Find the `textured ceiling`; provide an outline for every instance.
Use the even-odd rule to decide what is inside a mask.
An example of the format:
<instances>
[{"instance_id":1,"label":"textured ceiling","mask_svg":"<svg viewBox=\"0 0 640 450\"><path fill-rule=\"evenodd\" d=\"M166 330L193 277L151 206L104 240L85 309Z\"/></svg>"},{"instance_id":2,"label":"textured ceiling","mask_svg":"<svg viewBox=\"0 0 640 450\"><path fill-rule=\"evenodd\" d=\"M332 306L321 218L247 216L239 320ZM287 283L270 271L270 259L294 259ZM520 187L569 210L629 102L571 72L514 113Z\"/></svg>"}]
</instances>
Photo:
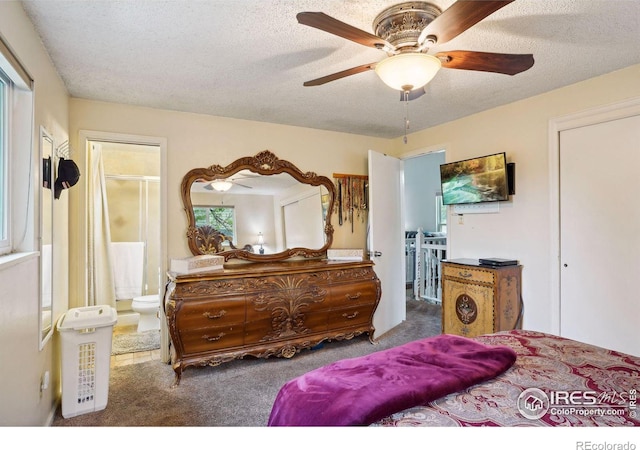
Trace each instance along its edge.
<instances>
[{"instance_id":1,"label":"textured ceiling","mask_svg":"<svg viewBox=\"0 0 640 450\"><path fill-rule=\"evenodd\" d=\"M359 65L380 61L387 54L297 23L296 14L302 11L319 11L371 33L374 16L396 1L366 0L317 0L99 1L46 0L22 2L71 95L75 97L352 133L393 139L404 134L405 105L400 100L400 93L385 86L372 70L316 87L303 87L303 82ZM610 72L640 62L640 0L516 0L450 41L433 47L432 51L459 50L533 54L536 62L530 70L514 76L462 70L442 69L427 87L427 94L409 103L408 112L412 132ZM432 0L444 11L453 0Z\"/></svg>"}]
</instances>

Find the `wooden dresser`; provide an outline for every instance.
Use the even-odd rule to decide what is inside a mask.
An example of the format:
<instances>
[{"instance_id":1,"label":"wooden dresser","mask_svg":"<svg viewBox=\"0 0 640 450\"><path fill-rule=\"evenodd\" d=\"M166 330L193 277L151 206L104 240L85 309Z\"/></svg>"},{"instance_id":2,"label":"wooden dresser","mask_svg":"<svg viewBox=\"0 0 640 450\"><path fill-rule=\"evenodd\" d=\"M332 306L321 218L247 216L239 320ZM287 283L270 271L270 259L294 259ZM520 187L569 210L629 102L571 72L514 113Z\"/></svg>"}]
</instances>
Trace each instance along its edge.
<instances>
[{"instance_id":1,"label":"wooden dresser","mask_svg":"<svg viewBox=\"0 0 640 450\"><path fill-rule=\"evenodd\" d=\"M493 268L495 267L480 265L477 260L466 259L442 261L442 323L443 333L472 337L493 332L520 328L522 308L521 297L521 279L522 265L517 265Z\"/></svg>"},{"instance_id":2,"label":"wooden dresser","mask_svg":"<svg viewBox=\"0 0 640 450\"><path fill-rule=\"evenodd\" d=\"M183 369L192 366L216 365L247 356L262 358L273 356L291 358L302 349L314 347L322 341L349 339L366 332L372 341L374 329L372 319L381 296L380 282L375 273L372 261L352 262L317 260L242 264L211 272L183 275L169 274L170 281L165 296L164 306L172 343L171 350L172 364L176 375L175 384L179 384Z\"/></svg>"}]
</instances>

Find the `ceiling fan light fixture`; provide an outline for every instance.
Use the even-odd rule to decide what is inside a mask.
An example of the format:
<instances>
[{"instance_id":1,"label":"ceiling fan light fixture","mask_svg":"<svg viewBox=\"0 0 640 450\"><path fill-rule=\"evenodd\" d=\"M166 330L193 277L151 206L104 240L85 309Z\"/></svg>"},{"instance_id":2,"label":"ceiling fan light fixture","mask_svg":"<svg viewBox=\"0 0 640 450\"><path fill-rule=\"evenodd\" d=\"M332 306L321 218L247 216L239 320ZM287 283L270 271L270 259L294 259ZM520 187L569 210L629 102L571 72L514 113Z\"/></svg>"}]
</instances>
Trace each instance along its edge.
<instances>
[{"instance_id":1,"label":"ceiling fan light fixture","mask_svg":"<svg viewBox=\"0 0 640 450\"><path fill-rule=\"evenodd\" d=\"M211 187L215 190L219 192L225 192L229 190L232 186L232 183L228 181L224 180L216 180L211 183Z\"/></svg>"},{"instance_id":2,"label":"ceiling fan light fixture","mask_svg":"<svg viewBox=\"0 0 640 450\"><path fill-rule=\"evenodd\" d=\"M397 90L404 91L408 91L420 88L430 82L437 73L441 67L441 61L435 56L419 53L403 53L386 58L375 66L375 71L382 81L390 87Z\"/></svg>"}]
</instances>

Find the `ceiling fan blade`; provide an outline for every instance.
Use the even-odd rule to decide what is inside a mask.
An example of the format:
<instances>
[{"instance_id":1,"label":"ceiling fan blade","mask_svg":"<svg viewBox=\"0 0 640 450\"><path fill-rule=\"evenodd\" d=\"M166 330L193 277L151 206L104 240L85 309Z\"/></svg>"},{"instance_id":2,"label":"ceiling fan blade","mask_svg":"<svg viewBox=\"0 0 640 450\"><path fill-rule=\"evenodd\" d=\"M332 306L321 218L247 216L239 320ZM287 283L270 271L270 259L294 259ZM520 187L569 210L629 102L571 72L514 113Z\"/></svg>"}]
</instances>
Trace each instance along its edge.
<instances>
[{"instance_id":1,"label":"ceiling fan blade","mask_svg":"<svg viewBox=\"0 0 640 450\"><path fill-rule=\"evenodd\" d=\"M233 181L229 181L233 184L241 187L252 189L254 187L246 185Z\"/></svg>"},{"instance_id":2,"label":"ceiling fan blade","mask_svg":"<svg viewBox=\"0 0 640 450\"><path fill-rule=\"evenodd\" d=\"M305 86L316 86L320 85L352 75L364 72L369 70L373 70L378 63L371 63L355 67L339 72L329 75L305 82L302 84Z\"/></svg>"},{"instance_id":3,"label":"ceiling fan blade","mask_svg":"<svg viewBox=\"0 0 640 450\"><path fill-rule=\"evenodd\" d=\"M532 67L534 63L534 59L532 54L507 54L467 51L450 51L446 52L440 52L435 55L442 61L442 67L452 69L461 69L491 72L514 75L527 70Z\"/></svg>"},{"instance_id":4,"label":"ceiling fan blade","mask_svg":"<svg viewBox=\"0 0 640 450\"><path fill-rule=\"evenodd\" d=\"M422 88L415 89L411 91L409 91L407 100L410 101L414 100L420 97L426 93L426 92L423 86ZM401 91L400 95L400 99L401 101L405 101L405 93Z\"/></svg>"},{"instance_id":5,"label":"ceiling fan blade","mask_svg":"<svg viewBox=\"0 0 640 450\"><path fill-rule=\"evenodd\" d=\"M345 23L331 17L321 12L302 12L297 14L297 19L300 24L307 25L366 46L393 52L396 48L383 39L377 36Z\"/></svg>"},{"instance_id":6,"label":"ceiling fan blade","mask_svg":"<svg viewBox=\"0 0 640 450\"><path fill-rule=\"evenodd\" d=\"M418 45L423 45L429 36L435 36L435 43L440 44L449 41L494 12L515 0L459 0L444 11L423 29L418 39Z\"/></svg>"}]
</instances>

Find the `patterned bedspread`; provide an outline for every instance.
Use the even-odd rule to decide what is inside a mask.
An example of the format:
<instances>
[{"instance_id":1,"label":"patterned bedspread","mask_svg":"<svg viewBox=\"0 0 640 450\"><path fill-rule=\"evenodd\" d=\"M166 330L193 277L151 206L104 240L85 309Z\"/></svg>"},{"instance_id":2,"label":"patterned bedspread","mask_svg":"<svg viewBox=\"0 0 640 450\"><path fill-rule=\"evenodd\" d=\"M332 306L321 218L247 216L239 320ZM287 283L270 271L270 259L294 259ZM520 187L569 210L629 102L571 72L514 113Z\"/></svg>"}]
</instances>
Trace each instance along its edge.
<instances>
[{"instance_id":1,"label":"patterned bedspread","mask_svg":"<svg viewBox=\"0 0 640 450\"><path fill-rule=\"evenodd\" d=\"M616 426L640 426L640 403L638 399L640 388L640 358L552 335L529 331L516 330L477 337L477 341L492 345L504 345L516 350L517 360L511 368L494 379L481 383L431 402L424 406L414 407L394 414L376 422L372 426Z\"/></svg>"}]
</instances>

